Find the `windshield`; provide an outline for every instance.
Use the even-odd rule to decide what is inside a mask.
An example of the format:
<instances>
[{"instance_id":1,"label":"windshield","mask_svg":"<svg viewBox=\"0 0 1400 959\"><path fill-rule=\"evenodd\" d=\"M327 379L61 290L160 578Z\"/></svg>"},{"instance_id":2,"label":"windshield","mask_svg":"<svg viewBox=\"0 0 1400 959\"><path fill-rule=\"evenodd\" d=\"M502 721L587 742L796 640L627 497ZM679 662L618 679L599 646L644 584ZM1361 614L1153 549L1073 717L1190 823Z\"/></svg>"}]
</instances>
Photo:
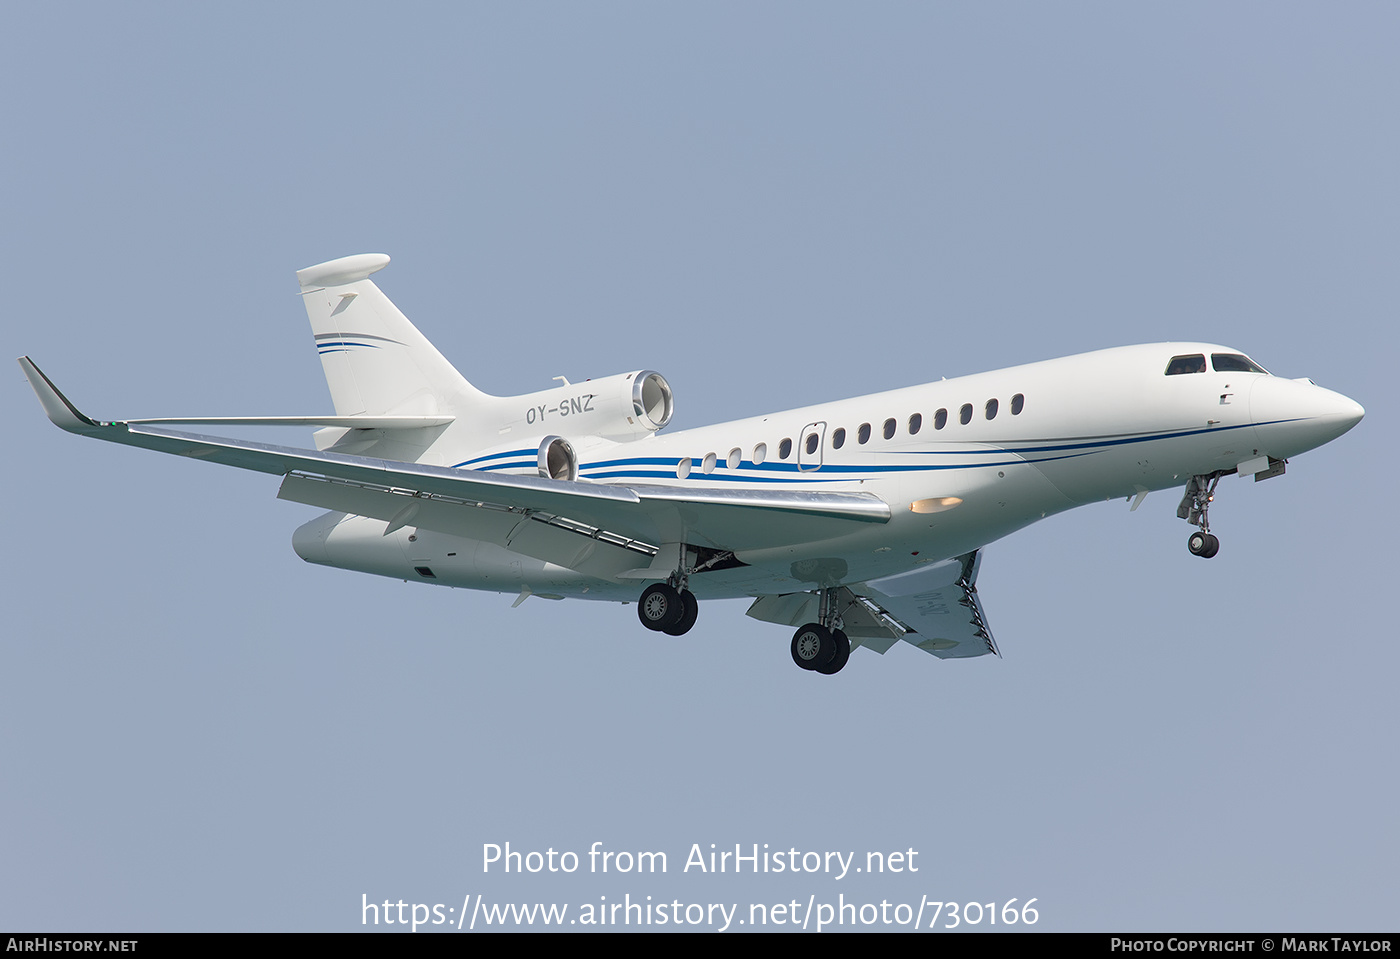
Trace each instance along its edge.
<instances>
[{"instance_id":1,"label":"windshield","mask_svg":"<svg viewBox=\"0 0 1400 959\"><path fill-rule=\"evenodd\" d=\"M1205 354L1193 354L1173 357L1169 363L1165 372L1167 376L1193 373L1206 372Z\"/></svg>"},{"instance_id":2,"label":"windshield","mask_svg":"<svg viewBox=\"0 0 1400 959\"><path fill-rule=\"evenodd\" d=\"M1247 372L1267 374L1267 371L1242 354L1216 353L1211 355L1212 364L1216 372Z\"/></svg>"}]
</instances>

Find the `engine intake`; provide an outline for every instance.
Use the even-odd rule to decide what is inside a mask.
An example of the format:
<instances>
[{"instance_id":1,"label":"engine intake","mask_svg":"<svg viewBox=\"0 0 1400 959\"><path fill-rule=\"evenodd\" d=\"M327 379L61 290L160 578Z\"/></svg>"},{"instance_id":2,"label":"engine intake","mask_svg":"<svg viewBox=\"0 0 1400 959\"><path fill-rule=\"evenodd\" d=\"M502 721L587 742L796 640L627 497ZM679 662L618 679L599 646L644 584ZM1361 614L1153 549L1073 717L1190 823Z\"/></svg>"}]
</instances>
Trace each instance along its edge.
<instances>
[{"instance_id":1,"label":"engine intake","mask_svg":"<svg viewBox=\"0 0 1400 959\"><path fill-rule=\"evenodd\" d=\"M634 375L632 390L633 409L643 426L654 433L668 424L673 414L673 395L668 383L660 374L653 371L642 371Z\"/></svg>"},{"instance_id":2,"label":"engine intake","mask_svg":"<svg viewBox=\"0 0 1400 959\"><path fill-rule=\"evenodd\" d=\"M539 435L550 429L576 438L590 436L626 441L658 431L670 422L673 412L673 393L665 378L657 372L644 370L571 384L500 401L507 404L519 404L507 425L520 433Z\"/></svg>"},{"instance_id":3,"label":"engine intake","mask_svg":"<svg viewBox=\"0 0 1400 959\"><path fill-rule=\"evenodd\" d=\"M538 469L541 476L546 478L567 481L575 481L578 477L578 458L573 446L564 438L552 435L544 438L539 445L538 454Z\"/></svg>"}]
</instances>

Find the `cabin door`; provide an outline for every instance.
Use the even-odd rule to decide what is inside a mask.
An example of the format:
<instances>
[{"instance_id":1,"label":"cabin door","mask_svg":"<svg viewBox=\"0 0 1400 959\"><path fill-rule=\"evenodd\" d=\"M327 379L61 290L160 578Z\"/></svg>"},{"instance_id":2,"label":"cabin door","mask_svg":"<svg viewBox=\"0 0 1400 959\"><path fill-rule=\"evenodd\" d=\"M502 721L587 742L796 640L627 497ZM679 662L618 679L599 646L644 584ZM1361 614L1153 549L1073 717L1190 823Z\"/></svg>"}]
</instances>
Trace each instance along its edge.
<instances>
[{"instance_id":1,"label":"cabin door","mask_svg":"<svg viewBox=\"0 0 1400 959\"><path fill-rule=\"evenodd\" d=\"M800 472L809 472L818 470L822 467L826 422L814 422L803 427L798 442L798 467Z\"/></svg>"}]
</instances>

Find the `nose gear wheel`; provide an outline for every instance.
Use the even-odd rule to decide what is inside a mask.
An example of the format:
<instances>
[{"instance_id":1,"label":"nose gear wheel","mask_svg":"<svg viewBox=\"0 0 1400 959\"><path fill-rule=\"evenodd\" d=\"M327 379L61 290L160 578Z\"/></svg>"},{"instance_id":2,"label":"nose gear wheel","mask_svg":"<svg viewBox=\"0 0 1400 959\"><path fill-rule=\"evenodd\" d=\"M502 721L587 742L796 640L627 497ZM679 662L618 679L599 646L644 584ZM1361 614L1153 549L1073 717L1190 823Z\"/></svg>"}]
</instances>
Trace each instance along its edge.
<instances>
[{"instance_id":1,"label":"nose gear wheel","mask_svg":"<svg viewBox=\"0 0 1400 959\"><path fill-rule=\"evenodd\" d=\"M1179 517L1198 527L1198 531L1192 533L1188 539L1188 550L1193 555L1209 559L1219 552L1219 539L1210 532L1208 512L1214 497L1215 490L1222 476L1227 474L1222 470L1209 474L1192 476L1185 489L1184 495L1177 512Z\"/></svg>"},{"instance_id":2,"label":"nose gear wheel","mask_svg":"<svg viewBox=\"0 0 1400 959\"><path fill-rule=\"evenodd\" d=\"M1211 558L1219 552L1219 539L1212 534L1198 531L1191 534L1188 540L1188 549L1192 554L1206 558Z\"/></svg>"}]
</instances>

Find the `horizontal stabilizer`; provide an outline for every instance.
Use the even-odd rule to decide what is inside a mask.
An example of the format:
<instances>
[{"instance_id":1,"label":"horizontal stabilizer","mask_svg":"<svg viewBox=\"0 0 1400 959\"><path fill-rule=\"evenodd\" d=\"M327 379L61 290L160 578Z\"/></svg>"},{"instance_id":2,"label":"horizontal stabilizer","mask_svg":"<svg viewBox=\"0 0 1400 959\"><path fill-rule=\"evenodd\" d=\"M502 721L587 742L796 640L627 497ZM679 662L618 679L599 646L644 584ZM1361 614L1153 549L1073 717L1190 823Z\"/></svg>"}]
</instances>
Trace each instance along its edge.
<instances>
[{"instance_id":1,"label":"horizontal stabilizer","mask_svg":"<svg viewBox=\"0 0 1400 959\"><path fill-rule=\"evenodd\" d=\"M387 254L372 253L353 255L302 269L297 271L298 282L304 291L347 285L367 278L389 264L390 258Z\"/></svg>"}]
</instances>

